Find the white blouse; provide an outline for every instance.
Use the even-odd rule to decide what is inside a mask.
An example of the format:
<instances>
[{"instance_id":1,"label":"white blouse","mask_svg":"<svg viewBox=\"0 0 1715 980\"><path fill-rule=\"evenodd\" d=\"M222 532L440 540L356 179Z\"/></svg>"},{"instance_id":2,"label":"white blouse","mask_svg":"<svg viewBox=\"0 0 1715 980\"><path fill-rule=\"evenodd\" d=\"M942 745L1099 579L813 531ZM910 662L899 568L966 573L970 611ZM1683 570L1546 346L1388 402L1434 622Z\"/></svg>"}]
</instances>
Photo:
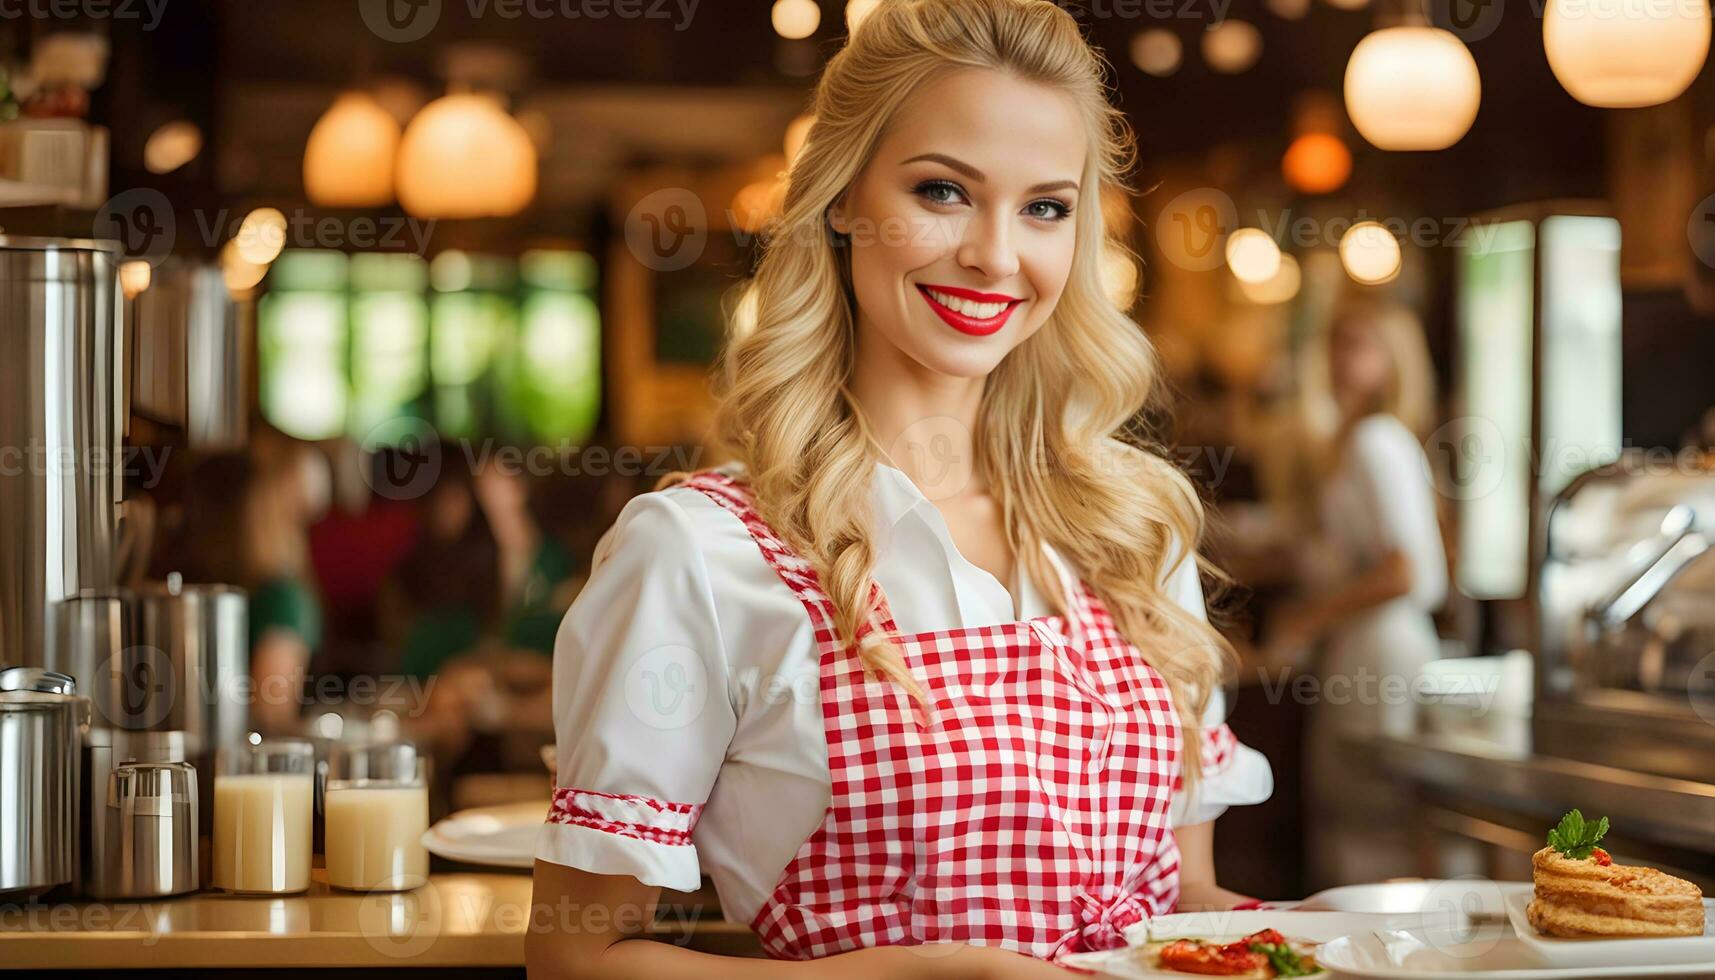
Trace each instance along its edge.
<instances>
[{"instance_id":1,"label":"white blouse","mask_svg":"<svg viewBox=\"0 0 1715 980\"><path fill-rule=\"evenodd\" d=\"M560 627L554 657L553 703L557 722L558 786L576 789L619 833L573 823L546 823L538 836L537 858L595 873L632 875L646 884L693 891L705 872L715 881L726 919L750 922L794 855L824 819L831 787L820 699L819 657L808 611L764 558L741 521L696 489L675 487L634 497L598 544L590 577ZM904 634L1014 622L1054 612L1017 561L1010 589L958 553L941 513L901 470L881 463L872 482L874 573ZM1231 805L1262 802L1273 792L1271 767L1261 754L1240 744L1232 764L1200 781L1198 795L1173 800L1173 825L1207 822ZM1186 560L1173 571L1167 589L1183 607L1205 615L1195 562ZM666 843L625 829L676 825L693 846ZM1217 691L1204 718L1209 727L1224 721L1225 705Z\"/></svg>"}]
</instances>

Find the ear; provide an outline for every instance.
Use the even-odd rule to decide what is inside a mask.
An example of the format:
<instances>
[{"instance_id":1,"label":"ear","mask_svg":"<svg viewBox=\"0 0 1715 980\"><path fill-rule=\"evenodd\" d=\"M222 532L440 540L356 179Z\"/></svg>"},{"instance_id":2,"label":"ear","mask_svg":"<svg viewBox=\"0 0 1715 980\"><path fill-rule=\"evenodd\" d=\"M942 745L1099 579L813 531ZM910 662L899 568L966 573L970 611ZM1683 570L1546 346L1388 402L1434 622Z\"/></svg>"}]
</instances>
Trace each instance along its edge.
<instances>
[{"instance_id":1,"label":"ear","mask_svg":"<svg viewBox=\"0 0 1715 980\"><path fill-rule=\"evenodd\" d=\"M849 190L840 196L826 211L828 224L834 231L842 235L849 234L850 223L846 208L846 204Z\"/></svg>"}]
</instances>

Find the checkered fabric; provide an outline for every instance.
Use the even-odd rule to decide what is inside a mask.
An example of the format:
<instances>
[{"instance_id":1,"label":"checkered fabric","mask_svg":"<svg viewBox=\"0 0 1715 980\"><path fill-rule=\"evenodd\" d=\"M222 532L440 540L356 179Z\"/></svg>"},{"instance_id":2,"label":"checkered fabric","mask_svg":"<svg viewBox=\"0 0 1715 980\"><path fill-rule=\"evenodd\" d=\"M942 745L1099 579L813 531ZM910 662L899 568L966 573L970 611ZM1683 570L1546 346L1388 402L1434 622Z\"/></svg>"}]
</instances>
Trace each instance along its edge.
<instances>
[{"instance_id":1,"label":"checkered fabric","mask_svg":"<svg viewBox=\"0 0 1715 980\"><path fill-rule=\"evenodd\" d=\"M789 550L757 515L745 484L718 472L702 472L687 482L741 519L768 561L807 608L820 647L822 707L828 747L832 797L823 823L799 850L751 924L771 956L806 959L877 945L952 942L1004 947L1049 960L1076 951L1120 947L1124 928L1149 915L1170 912L1178 899L1179 852L1169 827L1169 806L1181 763L1180 729L1164 681L1120 634L1101 600L1079 582L1068 615L904 636L902 654L932 702L926 721L898 685L866 675L857 657L834 638L832 605L807 562Z\"/></svg>"},{"instance_id":2,"label":"checkered fabric","mask_svg":"<svg viewBox=\"0 0 1715 980\"><path fill-rule=\"evenodd\" d=\"M571 788L555 788L546 822L583 826L621 836L679 846L690 846L692 830L703 805L661 801L638 795L602 793Z\"/></svg>"}]
</instances>

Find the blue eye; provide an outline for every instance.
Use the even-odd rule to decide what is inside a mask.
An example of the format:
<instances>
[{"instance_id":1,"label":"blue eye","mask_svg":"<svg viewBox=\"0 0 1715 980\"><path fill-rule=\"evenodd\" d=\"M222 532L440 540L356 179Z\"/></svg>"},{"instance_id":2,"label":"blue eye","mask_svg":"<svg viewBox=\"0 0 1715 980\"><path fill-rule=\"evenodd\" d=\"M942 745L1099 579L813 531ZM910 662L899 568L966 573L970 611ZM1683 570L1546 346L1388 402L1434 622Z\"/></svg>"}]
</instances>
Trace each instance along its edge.
<instances>
[{"instance_id":1,"label":"blue eye","mask_svg":"<svg viewBox=\"0 0 1715 980\"><path fill-rule=\"evenodd\" d=\"M944 180L929 180L919 184L914 188L914 192L932 203L946 205L960 203L964 197L963 191L957 184Z\"/></svg>"},{"instance_id":2,"label":"blue eye","mask_svg":"<svg viewBox=\"0 0 1715 980\"><path fill-rule=\"evenodd\" d=\"M1049 221L1058 221L1063 220L1072 214L1072 208L1064 202L1056 199L1041 199L1030 203L1026 209L1030 216Z\"/></svg>"}]
</instances>

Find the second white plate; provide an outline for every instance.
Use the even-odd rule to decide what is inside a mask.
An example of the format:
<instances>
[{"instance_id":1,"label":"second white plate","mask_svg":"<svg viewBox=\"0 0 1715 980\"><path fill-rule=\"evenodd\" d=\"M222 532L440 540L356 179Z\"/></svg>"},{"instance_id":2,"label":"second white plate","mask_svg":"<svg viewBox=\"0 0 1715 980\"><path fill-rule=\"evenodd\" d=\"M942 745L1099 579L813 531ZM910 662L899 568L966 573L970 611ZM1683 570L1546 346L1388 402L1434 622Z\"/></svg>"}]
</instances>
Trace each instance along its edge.
<instances>
[{"instance_id":1,"label":"second white plate","mask_svg":"<svg viewBox=\"0 0 1715 980\"><path fill-rule=\"evenodd\" d=\"M537 835L545 821L548 810L548 801L542 801L472 809L457 812L430 827L421 838L426 849L437 856L470 864L529 869L533 866Z\"/></svg>"},{"instance_id":2,"label":"second white plate","mask_svg":"<svg viewBox=\"0 0 1715 980\"><path fill-rule=\"evenodd\" d=\"M1715 900L1705 899L1705 930L1703 936L1614 938L1564 938L1540 935L1528 922L1527 908L1534 895L1534 888L1527 884L1507 891L1505 905L1508 917L1521 942L1535 950L1545 963L1562 967L1697 964L1708 972L1715 972Z\"/></svg>"},{"instance_id":3,"label":"second white plate","mask_svg":"<svg viewBox=\"0 0 1715 980\"><path fill-rule=\"evenodd\" d=\"M1398 930L1355 934L1324 944L1318 955L1319 963L1335 973L1378 980L1495 980L1570 980L1574 978L1702 976L1709 974L1709 963L1693 964L1550 967L1503 924L1474 930Z\"/></svg>"}]
</instances>

